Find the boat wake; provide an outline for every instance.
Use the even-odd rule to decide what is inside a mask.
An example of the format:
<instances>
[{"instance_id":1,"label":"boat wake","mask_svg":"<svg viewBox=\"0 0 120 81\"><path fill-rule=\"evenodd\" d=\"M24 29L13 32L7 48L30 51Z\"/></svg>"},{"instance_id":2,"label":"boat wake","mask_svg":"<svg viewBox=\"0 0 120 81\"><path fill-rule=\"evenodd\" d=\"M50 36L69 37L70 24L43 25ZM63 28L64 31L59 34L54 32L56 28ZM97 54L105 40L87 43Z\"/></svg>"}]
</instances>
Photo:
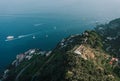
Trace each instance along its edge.
<instances>
[{"instance_id":1,"label":"boat wake","mask_svg":"<svg viewBox=\"0 0 120 81\"><path fill-rule=\"evenodd\" d=\"M14 36L7 36L5 41L8 42L6 41L11 41L20 39L32 36L33 39L35 39L35 35L40 33L41 32L37 32L33 33L24 35L19 35L19 36L15 38Z\"/></svg>"},{"instance_id":2,"label":"boat wake","mask_svg":"<svg viewBox=\"0 0 120 81\"><path fill-rule=\"evenodd\" d=\"M5 41L11 41L20 39L24 38L31 37L34 39L36 39L35 35L42 33L44 32L39 31L37 32L35 32L30 34L20 35L16 37L12 36L7 36ZM46 31L47 32L53 31L57 29L57 27L55 25L52 30ZM48 35L44 36L47 38L48 38Z\"/></svg>"},{"instance_id":3,"label":"boat wake","mask_svg":"<svg viewBox=\"0 0 120 81\"><path fill-rule=\"evenodd\" d=\"M44 24L42 23L37 23L39 24L34 24L34 26L40 26Z\"/></svg>"}]
</instances>

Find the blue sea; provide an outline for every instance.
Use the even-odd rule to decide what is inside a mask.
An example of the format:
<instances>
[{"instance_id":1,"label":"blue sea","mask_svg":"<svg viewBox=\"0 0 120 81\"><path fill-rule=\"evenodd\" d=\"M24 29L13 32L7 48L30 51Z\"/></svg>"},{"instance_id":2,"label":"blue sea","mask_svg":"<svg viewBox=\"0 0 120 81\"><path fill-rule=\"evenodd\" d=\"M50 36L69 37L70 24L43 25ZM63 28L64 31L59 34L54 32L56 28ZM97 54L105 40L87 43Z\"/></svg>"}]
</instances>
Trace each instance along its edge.
<instances>
[{"instance_id":1,"label":"blue sea","mask_svg":"<svg viewBox=\"0 0 120 81\"><path fill-rule=\"evenodd\" d=\"M83 32L84 30L88 29L92 29L95 27L95 23L96 23L98 19L97 18L85 17L79 17L67 15L61 15L37 14L15 14L13 15L0 15L0 71L2 71L4 69L15 59L16 55L24 52L28 50L28 49L37 48L44 50L53 50L51 49L55 48L56 44L64 38L69 36L70 35L75 34L79 34ZM7 36L13 36L18 39L13 40L9 41L5 41ZM17 38L20 36L22 36L21 38ZM34 39L33 37L34 35Z\"/></svg>"}]
</instances>

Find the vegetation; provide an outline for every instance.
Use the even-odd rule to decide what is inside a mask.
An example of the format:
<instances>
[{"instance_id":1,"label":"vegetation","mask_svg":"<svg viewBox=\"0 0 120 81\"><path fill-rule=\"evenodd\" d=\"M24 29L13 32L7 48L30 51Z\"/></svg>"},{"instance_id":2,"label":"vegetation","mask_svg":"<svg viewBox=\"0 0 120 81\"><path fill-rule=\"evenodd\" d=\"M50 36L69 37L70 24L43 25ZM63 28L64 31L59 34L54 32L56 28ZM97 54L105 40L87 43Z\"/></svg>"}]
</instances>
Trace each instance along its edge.
<instances>
[{"instance_id":1,"label":"vegetation","mask_svg":"<svg viewBox=\"0 0 120 81\"><path fill-rule=\"evenodd\" d=\"M105 49L110 45L116 49L120 48L118 45L120 45L119 43L120 37L119 37L114 40L105 41L108 36L118 36L118 33L114 32L112 32L112 30L119 31L118 28L119 30L118 26L120 25L120 19L118 19L113 21L112 21L108 24L104 25L100 25L94 30L96 31L86 31L81 35L79 35L71 36L65 39L64 41L60 42L52 52L50 56L46 57L46 56L37 55L32 58L31 60L22 62L19 66L14 68L14 67L9 68L10 70L9 74L8 72L8 77L3 81L120 81L120 67L118 61L114 61L112 64L110 63L113 56L109 55L109 52ZM81 54L77 54L74 52L81 44L86 52L82 51L83 56L86 56L87 59L84 59ZM94 55L93 58L90 58L90 55ZM115 28L112 26L114 26L118 29L113 29ZM109 33L110 30L112 33ZM99 30L102 29L103 31ZM114 51L117 52L118 54L118 51ZM19 76L19 77L16 76L20 75ZM110 52L113 53L115 52Z\"/></svg>"},{"instance_id":2,"label":"vegetation","mask_svg":"<svg viewBox=\"0 0 120 81\"><path fill-rule=\"evenodd\" d=\"M106 51L108 52L112 55L116 57L120 58L120 18L116 19L112 21L107 24L103 25L98 25L95 29L95 31L103 37L102 42L103 40L105 44L104 45L104 49L108 49L106 48L111 47L107 50Z\"/></svg>"}]
</instances>

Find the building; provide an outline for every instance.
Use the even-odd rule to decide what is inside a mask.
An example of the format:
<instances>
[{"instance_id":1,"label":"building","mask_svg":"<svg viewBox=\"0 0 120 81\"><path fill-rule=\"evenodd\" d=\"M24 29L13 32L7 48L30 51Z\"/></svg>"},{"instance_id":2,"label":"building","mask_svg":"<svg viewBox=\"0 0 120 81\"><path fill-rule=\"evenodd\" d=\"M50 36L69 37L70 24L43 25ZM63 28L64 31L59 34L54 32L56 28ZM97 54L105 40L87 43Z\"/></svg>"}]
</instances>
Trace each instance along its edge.
<instances>
[{"instance_id":1,"label":"building","mask_svg":"<svg viewBox=\"0 0 120 81\"><path fill-rule=\"evenodd\" d=\"M25 56L24 54L19 54L21 55L17 55L16 58L19 62L22 62L24 60Z\"/></svg>"}]
</instances>

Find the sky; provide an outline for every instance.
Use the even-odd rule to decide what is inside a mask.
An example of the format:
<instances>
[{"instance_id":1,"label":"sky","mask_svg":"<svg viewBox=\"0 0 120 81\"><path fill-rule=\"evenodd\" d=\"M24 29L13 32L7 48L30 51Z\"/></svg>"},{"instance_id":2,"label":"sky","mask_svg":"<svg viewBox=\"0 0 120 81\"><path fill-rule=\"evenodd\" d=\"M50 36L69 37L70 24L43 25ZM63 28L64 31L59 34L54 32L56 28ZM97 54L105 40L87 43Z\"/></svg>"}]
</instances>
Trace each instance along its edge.
<instances>
[{"instance_id":1,"label":"sky","mask_svg":"<svg viewBox=\"0 0 120 81\"><path fill-rule=\"evenodd\" d=\"M56 14L57 13L62 14L66 14L83 15L99 16L103 16L110 17L108 16L115 17L119 17L120 15L120 9L119 11L120 5L120 0L0 0L0 15L7 14L24 14L28 13L26 14L35 13L52 13Z\"/></svg>"}]
</instances>

